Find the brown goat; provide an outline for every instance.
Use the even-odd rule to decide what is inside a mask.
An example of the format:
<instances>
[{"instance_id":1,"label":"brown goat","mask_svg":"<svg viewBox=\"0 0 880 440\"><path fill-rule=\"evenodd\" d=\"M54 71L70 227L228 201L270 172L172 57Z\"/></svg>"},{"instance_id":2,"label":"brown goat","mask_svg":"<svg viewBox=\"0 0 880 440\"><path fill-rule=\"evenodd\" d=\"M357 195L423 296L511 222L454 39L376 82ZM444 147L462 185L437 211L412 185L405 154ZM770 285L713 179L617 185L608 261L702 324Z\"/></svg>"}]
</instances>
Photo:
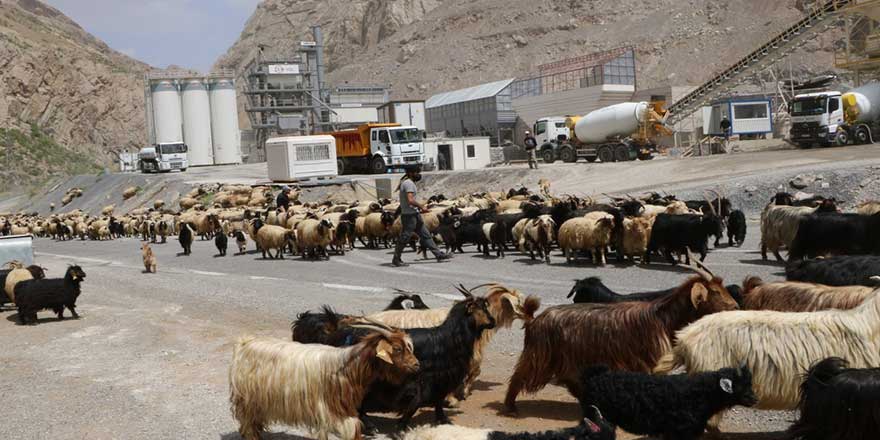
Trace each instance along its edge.
<instances>
[{"instance_id":1,"label":"brown goat","mask_svg":"<svg viewBox=\"0 0 880 440\"><path fill-rule=\"evenodd\" d=\"M675 332L705 315L738 308L736 303L724 286L723 281L706 270L691 267L701 276L691 277L673 293L649 302L631 302L607 304L570 304L551 307L525 326L524 347L510 381L505 401L505 411L512 414L517 412L515 400L521 392L535 393L550 383L564 386L575 396L579 395L579 373L584 365L605 364L614 369L649 373L659 359L672 348Z\"/></svg>"},{"instance_id":2,"label":"brown goat","mask_svg":"<svg viewBox=\"0 0 880 440\"><path fill-rule=\"evenodd\" d=\"M743 284L743 308L747 310L769 310L785 312L810 312L831 309L837 309L846 310L855 308L859 305L874 292L874 288L862 286L845 286L839 287L800 282L783 282L765 283L759 277L748 277Z\"/></svg>"}]
</instances>

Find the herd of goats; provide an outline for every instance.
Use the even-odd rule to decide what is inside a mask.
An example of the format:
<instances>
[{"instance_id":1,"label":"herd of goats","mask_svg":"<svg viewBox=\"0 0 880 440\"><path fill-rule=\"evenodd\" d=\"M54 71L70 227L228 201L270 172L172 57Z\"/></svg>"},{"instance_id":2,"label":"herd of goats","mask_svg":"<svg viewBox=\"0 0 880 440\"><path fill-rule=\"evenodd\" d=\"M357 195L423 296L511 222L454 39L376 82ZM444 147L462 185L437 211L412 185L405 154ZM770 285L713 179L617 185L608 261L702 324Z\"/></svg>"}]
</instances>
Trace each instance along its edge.
<instances>
[{"instance_id":1,"label":"herd of goats","mask_svg":"<svg viewBox=\"0 0 880 440\"><path fill-rule=\"evenodd\" d=\"M244 337L235 342L229 376L231 409L245 440L257 440L268 425L280 423L305 429L323 440L331 435L354 440L373 430L368 413L399 413L400 437L406 440L475 439L614 440L617 426L634 434L658 436L666 440L696 440L706 431L717 432L724 412L735 406L800 410L787 435L794 440L875 439L880 427L880 325L880 245L880 202L863 202L854 213L841 213L834 200L818 197L798 201L788 193L777 193L761 213L761 254L788 251L785 282L767 282L751 276L740 285L728 285L704 263L711 236L718 247L726 227L729 245L745 242L746 216L716 191L701 200L681 201L670 195L616 198L601 204L571 196L553 197L545 183L537 194L516 188L506 193L473 194L449 200L440 194L431 198L429 212L422 214L426 225L450 252L462 252L463 245L476 245L477 251L502 257L509 246L547 262L554 246L570 261L586 255L602 265L611 249L618 259L647 263L656 254L695 273L673 288L625 295L615 293L594 276L577 282L570 293L573 303L541 309L540 300L496 283L459 289L464 297L447 308L428 308L416 294L402 294L383 311L367 315L344 315L327 306L300 314L291 325L292 341L264 337ZM176 234L187 256L197 235L214 241L223 256L229 239L235 240L241 255L252 240L265 258L283 258L285 253L316 259L352 249L358 241L367 248L386 246L400 235L397 204L387 200L370 203L295 203L287 209L275 208L268 188L225 186L206 198L202 187L180 200L182 213L165 209L163 202L116 218L111 207L95 218L78 211L43 218L33 215L6 216L0 222L3 233L28 233L63 240L138 236L146 242L164 242ZM549 384L564 386L580 403L583 418L576 427L540 433L509 433L449 425L446 409L468 398L481 371L483 357L496 332L510 327L520 320L525 330L522 352L510 378L504 402L504 413L516 415L518 395L537 392ZM14 265L0 273L8 298L18 306L21 323L35 322L37 310L50 309L62 317L65 307L73 313L85 273L77 266L70 267L64 279L48 281L38 266ZM407 429L415 412L432 407L437 425ZM145 269L156 272L155 258L147 243L143 244Z\"/></svg>"}]
</instances>

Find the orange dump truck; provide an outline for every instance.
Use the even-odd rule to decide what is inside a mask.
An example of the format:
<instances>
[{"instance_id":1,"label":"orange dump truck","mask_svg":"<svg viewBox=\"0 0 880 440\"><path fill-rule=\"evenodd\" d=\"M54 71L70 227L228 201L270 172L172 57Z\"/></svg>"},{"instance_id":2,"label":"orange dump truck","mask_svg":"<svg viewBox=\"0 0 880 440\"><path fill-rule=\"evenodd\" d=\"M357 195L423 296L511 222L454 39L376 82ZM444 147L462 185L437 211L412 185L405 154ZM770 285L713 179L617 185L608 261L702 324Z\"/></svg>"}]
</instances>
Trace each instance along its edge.
<instances>
[{"instance_id":1,"label":"orange dump truck","mask_svg":"<svg viewBox=\"0 0 880 440\"><path fill-rule=\"evenodd\" d=\"M385 173L390 169L399 168L406 164L425 163L425 153L423 141L423 133L416 126L402 126L398 124L386 124L372 123L361 125L355 129L339 131L328 133L336 139L337 165L339 175L362 172L376 174Z\"/></svg>"}]
</instances>

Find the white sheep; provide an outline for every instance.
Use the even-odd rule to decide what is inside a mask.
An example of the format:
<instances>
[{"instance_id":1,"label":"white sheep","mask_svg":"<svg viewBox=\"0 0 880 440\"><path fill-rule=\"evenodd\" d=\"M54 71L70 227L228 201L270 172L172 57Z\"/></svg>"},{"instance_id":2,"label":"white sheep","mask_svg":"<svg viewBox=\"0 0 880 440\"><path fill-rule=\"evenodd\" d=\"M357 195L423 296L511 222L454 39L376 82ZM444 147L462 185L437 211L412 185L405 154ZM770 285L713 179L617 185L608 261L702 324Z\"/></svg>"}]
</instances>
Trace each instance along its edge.
<instances>
[{"instance_id":1,"label":"white sheep","mask_svg":"<svg viewBox=\"0 0 880 440\"><path fill-rule=\"evenodd\" d=\"M584 250L591 251L593 258L593 263L599 265L605 265L606 261L605 254L605 249L612 244L612 238L614 226L614 218L611 214L600 211L586 213L585 217L576 217L565 221L559 230L558 235L559 245L565 255L567 263L571 263L576 257L577 251Z\"/></svg>"},{"instance_id":2,"label":"white sheep","mask_svg":"<svg viewBox=\"0 0 880 440\"><path fill-rule=\"evenodd\" d=\"M296 244L296 232L276 225L263 225L255 234L252 238L256 243L258 248L262 251L263 259L267 258L267 251L269 258L283 259L283 251L285 247L293 248ZM273 257L270 250L277 250L277 254Z\"/></svg>"},{"instance_id":3,"label":"white sheep","mask_svg":"<svg viewBox=\"0 0 880 440\"><path fill-rule=\"evenodd\" d=\"M654 222L654 217L647 218L645 217L636 217L632 218L625 218L623 222L621 253L634 262L635 256L639 256L642 264L646 262L647 247L650 239L651 230Z\"/></svg>"},{"instance_id":4,"label":"white sheep","mask_svg":"<svg viewBox=\"0 0 880 440\"><path fill-rule=\"evenodd\" d=\"M327 247L332 243L335 238L335 226L328 220L307 219L300 222L297 226L296 232L297 238L297 247L303 258L309 257L318 258L322 255L328 258Z\"/></svg>"},{"instance_id":5,"label":"white sheep","mask_svg":"<svg viewBox=\"0 0 880 440\"><path fill-rule=\"evenodd\" d=\"M706 316L677 332L674 349L662 358L654 371L660 373L667 373L683 365L689 374L717 370L721 368L747 366L753 374L753 386L759 402L757 407L762 409L791 410L797 406L800 386L804 375L813 364L828 357L836 356L846 359L853 368L880 367L880 294L875 293L855 309L795 313L770 311L742 311L724 312ZM721 419L720 414L709 423L716 428Z\"/></svg>"}]
</instances>

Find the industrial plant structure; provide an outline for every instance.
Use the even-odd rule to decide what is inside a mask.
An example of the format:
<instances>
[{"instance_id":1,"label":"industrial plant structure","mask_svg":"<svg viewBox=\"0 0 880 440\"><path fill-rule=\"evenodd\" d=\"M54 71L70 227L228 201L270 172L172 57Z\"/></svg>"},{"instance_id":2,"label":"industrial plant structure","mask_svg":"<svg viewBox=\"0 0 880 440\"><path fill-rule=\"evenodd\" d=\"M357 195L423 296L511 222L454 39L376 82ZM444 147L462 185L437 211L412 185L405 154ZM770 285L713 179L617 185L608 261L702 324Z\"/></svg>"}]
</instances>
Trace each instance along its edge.
<instances>
[{"instance_id":1,"label":"industrial plant structure","mask_svg":"<svg viewBox=\"0 0 880 440\"><path fill-rule=\"evenodd\" d=\"M150 144L186 144L188 148L188 158L190 166L199 166L241 163L240 135L234 75L233 71L219 71L206 76L185 72L154 71L145 74L145 89L147 132Z\"/></svg>"}]
</instances>

